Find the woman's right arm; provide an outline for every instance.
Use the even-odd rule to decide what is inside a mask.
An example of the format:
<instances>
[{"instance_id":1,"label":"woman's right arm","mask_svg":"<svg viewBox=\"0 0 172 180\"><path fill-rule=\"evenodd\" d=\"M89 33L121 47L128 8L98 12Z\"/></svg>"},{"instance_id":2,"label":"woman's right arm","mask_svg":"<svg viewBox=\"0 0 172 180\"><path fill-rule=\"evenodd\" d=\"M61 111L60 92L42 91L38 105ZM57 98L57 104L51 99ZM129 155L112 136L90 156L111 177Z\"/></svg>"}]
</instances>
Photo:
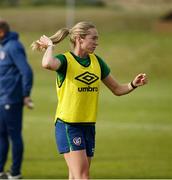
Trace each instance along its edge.
<instances>
[{"instance_id":1,"label":"woman's right arm","mask_svg":"<svg viewBox=\"0 0 172 180\"><path fill-rule=\"evenodd\" d=\"M41 46L46 48L46 50L43 56L42 61L42 66L43 68L55 71L59 69L61 65L61 63L59 59L55 58L54 59L53 52L53 46L54 46L51 40L51 39L44 35L43 35L38 42L40 45Z\"/></svg>"},{"instance_id":2,"label":"woman's right arm","mask_svg":"<svg viewBox=\"0 0 172 180\"><path fill-rule=\"evenodd\" d=\"M56 71L57 70L60 68L61 63L59 59L53 57L53 45L49 45L44 54L42 60L42 66L43 68Z\"/></svg>"}]
</instances>

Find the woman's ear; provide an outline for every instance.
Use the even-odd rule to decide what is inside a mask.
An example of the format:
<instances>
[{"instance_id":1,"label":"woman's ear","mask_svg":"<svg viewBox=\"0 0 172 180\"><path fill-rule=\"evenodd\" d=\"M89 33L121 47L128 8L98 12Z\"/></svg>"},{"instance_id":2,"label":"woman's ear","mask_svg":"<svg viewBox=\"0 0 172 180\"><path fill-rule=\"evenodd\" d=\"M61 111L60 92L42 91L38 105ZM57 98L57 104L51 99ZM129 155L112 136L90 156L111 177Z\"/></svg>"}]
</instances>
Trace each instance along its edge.
<instances>
[{"instance_id":1,"label":"woman's ear","mask_svg":"<svg viewBox=\"0 0 172 180\"><path fill-rule=\"evenodd\" d=\"M83 43L83 37L82 39L79 35L79 40L80 44Z\"/></svg>"},{"instance_id":2,"label":"woman's ear","mask_svg":"<svg viewBox=\"0 0 172 180\"><path fill-rule=\"evenodd\" d=\"M80 36L76 36L76 42L80 44L84 41L83 40Z\"/></svg>"}]
</instances>

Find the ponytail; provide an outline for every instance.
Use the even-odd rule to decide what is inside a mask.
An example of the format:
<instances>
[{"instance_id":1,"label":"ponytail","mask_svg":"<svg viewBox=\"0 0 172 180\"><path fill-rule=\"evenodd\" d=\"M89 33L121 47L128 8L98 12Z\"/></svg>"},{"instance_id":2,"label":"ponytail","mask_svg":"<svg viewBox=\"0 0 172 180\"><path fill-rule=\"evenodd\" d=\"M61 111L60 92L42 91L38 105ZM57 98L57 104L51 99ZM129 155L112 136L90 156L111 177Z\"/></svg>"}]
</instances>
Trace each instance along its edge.
<instances>
[{"instance_id":1,"label":"ponytail","mask_svg":"<svg viewBox=\"0 0 172 180\"><path fill-rule=\"evenodd\" d=\"M69 33L69 29L67 28L63 28L59 30L58 30L55 34L49 37L52 41L54 43L52 44L57 44L67 37Z\"/></svg>"},{"instance_id":2,"label":"ponytail","mask_svg":"<svg viewBox=\"0 0 172 180\"><path fill-rule=\"evenodd\" d=\"M83 38L90 33L89 32L88 30L91 28L96 28L94 24L90 22L87 22L83 21L78 23L70 29L66 28L63 28L59 30L53 35L49 37L53 44L54 45L58 44L60 42L67 36L70 34L70 40L71 44L75 47L76 43L76 37L79 36ZM44 44L40 44L42 43L38 40L34 42L33 41L32 46L31 44L33 50L35 49L40 51L44 51L48 46Z\"/></svg>"},{"instance_id":3,"label":"ponytail","mask_svg":"<svg viewBox=\"0 0 172 180\"><path fill-rule=\"evenodd\" d=\"M51 40L54 46L55 45L59 43L68 36L69 32L69 29L67 28L63 28L59 30L55 33L55 34L49 37ZM33 50L43 51L47 49L48 46L44 45L45 44L41 44L40 45L39 40L35 41L34 41L31 46Z\"/></svg>"}]
</instances>

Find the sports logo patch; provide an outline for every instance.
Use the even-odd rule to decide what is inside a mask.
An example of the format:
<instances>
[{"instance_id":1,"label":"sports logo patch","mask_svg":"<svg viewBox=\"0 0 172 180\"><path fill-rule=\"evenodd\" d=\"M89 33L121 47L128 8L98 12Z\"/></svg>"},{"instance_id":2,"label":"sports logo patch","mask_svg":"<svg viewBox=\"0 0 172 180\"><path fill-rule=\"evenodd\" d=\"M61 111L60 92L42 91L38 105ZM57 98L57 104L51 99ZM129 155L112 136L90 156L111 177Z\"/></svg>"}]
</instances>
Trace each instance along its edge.
<instances>
[{"instance_id":1,"label":"sports logo patch","mask_svg":"<svg viewBox=\"0 0 172 180\"><path fill-rule=\"evenodd\" d=\"M81 142L81 137L76 137L73 139L73 143L77 146L80 146Z\"/></svg>"},{"instance_id":2,"label":"sports logo patch","mask_svg":"<svg viewBox=\"0 0 172 180\"><path fill-rule=\"evenodd\" d=\"M75 77L75 79L84 83L88 85L92 84L93 83L99 79L99 77L92 73L89 73L87 70L85 73L78 75L80 76Z\"/></svg>"},{"instance_id":3,"label":"sports logo patch","mask_svg":"<svg viewBox=\"0 0 172 180\"><path fill-rule=\"evenodd\" d=\"M0 60L4 60L5 56L5 52L4 51L0 51Z\"/></svg>"},{"instance_id":4,"label":"sports logo patch","mask_svg":"<svg viewBox=\"0 0 172 180\"><path fill-rule=\"evenodd\" d=\"M5 110L9 110L11 108L9 104L7 104L4 106Z\"/></svg>"}]
</instances>

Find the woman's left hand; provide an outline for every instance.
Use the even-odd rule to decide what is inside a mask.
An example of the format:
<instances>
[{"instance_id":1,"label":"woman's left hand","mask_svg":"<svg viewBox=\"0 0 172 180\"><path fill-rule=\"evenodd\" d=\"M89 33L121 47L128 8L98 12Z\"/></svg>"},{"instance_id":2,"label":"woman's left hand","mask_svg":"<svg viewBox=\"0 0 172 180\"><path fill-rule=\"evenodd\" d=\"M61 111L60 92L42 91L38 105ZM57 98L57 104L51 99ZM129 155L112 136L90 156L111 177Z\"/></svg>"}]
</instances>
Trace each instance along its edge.
<instances>
[{"instance_id":1,"label":"woman's left hand","mask_svg":"<svg viewBox=\"0 0 172 180\"><path fill-rule=\"evenodd\" d=\"M146 74L145 73L141 73L137 75L132 82L135 87L141 86L147 84L148 83L148 79Z\"/></svg>"}]
</instances>

